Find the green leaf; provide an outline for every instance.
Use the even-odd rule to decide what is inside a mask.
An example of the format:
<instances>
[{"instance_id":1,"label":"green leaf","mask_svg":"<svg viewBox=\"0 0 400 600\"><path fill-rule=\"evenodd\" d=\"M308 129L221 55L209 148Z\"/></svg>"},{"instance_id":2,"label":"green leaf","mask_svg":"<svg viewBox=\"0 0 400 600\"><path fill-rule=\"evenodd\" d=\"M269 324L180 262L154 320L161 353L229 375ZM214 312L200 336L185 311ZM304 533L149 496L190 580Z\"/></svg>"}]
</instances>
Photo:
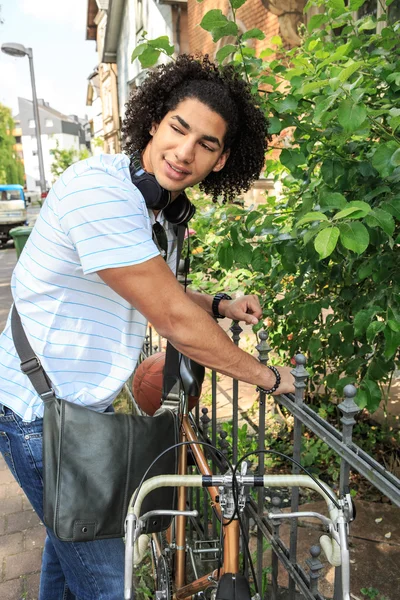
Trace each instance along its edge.
<instances>
[{"instance_id":1,"label":"green leaf","mask_svg":"<svg viewBox=\"0 0 400 600\"><path fill-rule=\"evenodd\" d=\"M381 208L392 215L399 221L400 221L400 196L399 198L395 198L381 205Z\"/></svg>"},{"instance_id":2,"label":"green leaf","mask_svg":"<svg viewBox=\"0 0 400 600\"><path fill-rule=\"evenodd\" d=\"M341 15L346 9L344 0L328 0L327 4L329 8L332 8L334 12L334 16L337 17Z\"/></svg>"},{"instance_id":3,"label":"green leaf","mask_svg":"<svg viewBox=\"0 0 400 600\"><path fill-rule=\"evenodd\" d=\"M326 159L323 163L321 167L321 174L324 181L329 185L333 187L339 177L343 175L345 171L343 165L340 161L332 159Z\"/></svg>"},{"instance_id":4,"label":"green leaf","mask_svg":"<svg viewBox=\"0 0 400 600\"><path fill-rule=\"evenodd\" d=\"M392 236L394 232L395 228L395 223L393 218L387 211L377 208L372 210L366 219L366 223L371 227L375 227L379 226L387 235Z\"/></svg>"},{"instance_id":5,"label":"green leaf","mask_svg":"<svg viewBox=\"0 0 400 600\"><path fill-rule=\"evenodd\" d=\"M232 8L237 9L241 7L247 0L230 0L232 7Z\"/></svg>"},{"instance_id":6,"label":"green leaf","mask_svg":"<svg viewBox=\"0 0 400 600\"><path fill-rule=\"evenodd\" d=\"M280 113L284 113L296 110L296 109L298 105L298 101L291 95L289 95L281 101L277 102L275 105L276 110Z\"/></svg>"},{"instance_id":7,"label":"green leaf","mask_svg":"<svg viewBox=\"0 0 400 600\"><path fill-rule=\"evenodd\" d=\"M381 399L381 394L380 389L378 385L374 380L364 379L362 382L360 387L362 392L366 393L366 407L368 411L372 413L376 411L380 405ZM360 394L358 392L356 399L356 401L360 400L357 397Z\"/></svg>"},{"instance_id":8,"label":"green leaf","mask_svg":"<svg viewBox=\"0 0 400 600\"><path fill-rule=\"evenodd\" d=\"M270 41L271 41L272 44L279 46L279 47L283 45L283 43L281 37L278 35L276 35L272 37Z\"/></svg>"},{"instance_id":9,"label":"green leaf","mask_svg":"<svg viewBox=\"0 0 400 600\"><path fill-rule=\"evenodd\" d=\"M243 243L245 244L235 244L233 247L234 259L235 261L247 266L251 264L252 256L252 248L249 244Z\"/></svg>"},{"instance_id":10,"label":"green leaf","mask_svg":"<svg viewBox=\"0 0 400 600\"><path fill-rule=\"evenodd\" d=\"M365 309L358 312L354 317L354 326L355 336L360 336L365 333L367 329L373 318L379 310L377 307L373 307Z\"/></svg>"},{"instance_id":11,"label":"green leaf","mask_svg":"<svg viewBox=\"0 0 400 600\"><path fill-rule=\"evenodd\" d=\"M168 36L161 36L157 38L152 40L147 41L149 45L150 46L156 49L160 49L164 51L170 56L174 53L175 49L174 45L170 44L170 42Z\"/></svg>"},{"instance_id":12,"label":"green leaf","mask_svg":"<svg viewBox=\"0 0 400 600\"><path fill-rule=\"evenodd\" d=\"M389 319L387 322L388 327L393 331L396 332L400 332L400 322L392 319Z\"/></svg>"},{"instance_id":13,"label":"green leaf","mask_svg":"<svg viewBox=\"0 0 400 600\"><path fill-rule=\"evenodd\" d=\"M349 99L345 99L339 104L338 115L338 119L343 128L350 132L358 129L362 124L365 120L367 115L366 107L362 104L355 104Z\"/></svg>"},{"instance_id":14,"label":"green leaf","mask_svg":"<svg viewBox=\"0 0 400 600\"><path fill-rule=\"evenodd\" d=\"M315 211L317 212L310 212L301 217L297 223L296 226L300 226L310 222L321 221L328 221L328 217L326 215L321 212Z\"/></svg>"},{"instance_id":15,"label":"green leaf","mask_svg":"<svg viewBox=\"0 0 400 600\"><path fill-rule=\"evenodd\" d=\"M360 25L359 30L360 31L371 30L376 29L376 20L371 17L369 17Z\"/></svg>"},{"instance_id":16,"label":"green leaf","mask_svg":"<svg viewBox=\"0 0 400 600\"><path fill-rule=\"evenodd\" d=\"M222 27L228 22L227 18L220 9L215 9L207 12L204 16L200 24L201 27L207 31L212 32L215 28Z\"/></svg>"},{"instance_id":17,"label":"green leaf","mask_svg":"<svg viewBox=\"0 0 400 600\"><path fill-rule=\"evenodd\" d=\"M321 194L321 198L320 200L322 205L330 208L343 209L347 204L346 198L341 194L337 192L333 192L329 193L325 193Z\"/></svg>"},{"instance_id":18,"label":"green leaf","mask_svg":"<svg viewBox=\"0 0 400 600\"><path fill-rule=\"evenodd\" d=\"M400 148L398 148L393 154L391 158L391 164L395 167L400 166Z\"/></svg>"},{"instance_id":19,"label":"green leaf","mask_svg":"<svg viewBox=\"0 0 400 600\"><path fill-rule=\"evenodd\" d=\"M261 40L265 39L265 35L260 29L254 28L245 32L242 36L242 40L244 41L250 39L256 39Z\"/></svg>"},{"instance_id":20,"label":"green leaf","mask_svg":"<svg viewBox=\"0 0 400 600\"><path fill-rule=\"evenodd\" d=\"M382 331L385 327L385 323L382 321L372 321L368 326L366 332L366 336L368 343L372 343L378 333Z\"/></svg>"},{"instance_id":21,"label":"green leaf","mask_svg":"<svg viewBox=\"0 0 400 600\"><path fill-rule=\"evenodd\" d=\"M320 29L323 24L326 23L329 19L327 15L323 14L316 14L311 17L307 25L307 29L310 33L311 32L315 29Z\"/></svg>"},{"instance_id":22,"label":"green leaf","mask_svg":"<svg viewBox=\"0 0 400 600\"><path fill-rule=\"evenodd\" d=\"M390 141L385 143L380 144L372 158L372 164L382 177L387 177L393 172L394 168L391 162L392 157L398 149L398 144L394 141Z\"/></svg>"},{"instance_id":23,"label":"green leaf","mask_svg":"<svg viewBox=\"0 0 400 600\"><path fill-rule=\"evenodd\" d=\"M314 242L314 246L319 255L319 258L322 259L328 257L332 253L336 246L339 236L340 232L337 227L329 227L331 228L326 228L319 232Z\"/></svg>"},{"instance_id":24,"label":"green leaf","mask_svg":"<svg viewBox=\"0 0 400 600\"><path fill-rule=\"evenodd\" d=\"M235 45L229 44L225 46L224 46L219 50L218 51L216 55L216 60L220 63L222 63L225 58L234 53L237 51L237 47Z\"/></svg>"},{"instance_id":25,"label":"green leaf","mask_svg":"<svg viewBox=\"0 0 400 600\"><path fill-rule=\"evenodd\" d=\"M272 134L276 134L280 132L282 128L282 124L279 118L275 117L270 117L269 120L268 133Z\"/></svg>"},{"instance_id":26,"label":"green leaf","mask_svg":"<svg viewBox=\"0 0 400 600\"><path fill-rule=\"evenodd\" d=\"M217 258L220 264L223 269L228 270L232 267L234 259L234 253L233 248L229 242L225 240L220 247L217 254Z\"/></svg>"},{"instance_id":27,"label":"green leaf","mask_svg":"<svg viewBox=\"0 0 400 600\"><path fill-rule=\"evenodd\" d=\"M147 42L145 43L139 44L139 45L135 47L134 51L132 53L131 58L131 62L132 62L142 54L143 52L148 46Z\"/></svg>"},{"instance_id":28,"label":"green leaf","mask_svg":"<svg viewBox=\"0 0 400 600\"><path fill-rule=\"evenodd\" d=\"M388 359L392 358L397 352L399 348L400 344L400 333L394 331L388 326L384 329L385 343L385 347L384 356Z\"/></svg>"},{"instance_id":29,"label":"green leaf","mask_svg":"<svg viewBox=\"0 0 400 600\"><path fill-rule=\"evenodd\" d=\"M139 60L143 68L148 68L154 66L157 62L158 59L160 55L160 51L148 46L139 56Z\"/></svg>"},{"instance_id":30,"label":"green leaf","mask_svg":"<svg viewBox=\"0 0 400 600\"><path fill-rule=\"evenodd\" d=\"M347 43L342 45L338 47L336 51L321 63L318 66L318 70L329 64L330 65L334 62L346 56L352 45L350 41Z\"/></svg>"},{"instance_id":31,"label":"green leaf","mask_svg":"<svg viewBox=\"0 0 400 600\"><path fill-rule=\"evenodd\" d=\"M349 203L344 209L334 215L333 220L341 219L346 218L356 219L365 217L371 211L371 207L367 203L360 201L354 201Z\"/></svg>"},{"instance_id":32,"label":"green leaf","mask_svg":"<svg viewBox=\"0 0 400 600\"><path fill-rule=\"evenodd\" d=\"M238 27L234 21L228 21L224 26L213 29L211 33L213 41L216 42L222 38L228 36L236 36L238 33Z\"/></svg>"},{"instance_id":33,"label":"green leaf","mask_svg":"<svg viewBox=\"0 0 400 600\"><path fill-rule=\"evenodd\" d=\"M343 246L348 249L359 254L363 253L369 245L369 234L367 228L361 223L357 221L353 222L340 224L340 240Z\"/></svg>"},{"instance_id":34,"label":"green leaf","mask_svg":"<svg viewBox=\"0 0 400 600\"><path fill-rule=\"evenodd\" d=\"M319 88L328 86L330 81L326 80L321 80L319 81L314 81L304 84L301 88L296 91L296 94L307 95L311 92L312 92Z\"/></svg>"},{"instance_id":35,"label":"green leaf","mask_svg":"<svg viewBox=\"0 0 400 600\"><path fill-rule=\"evenodd\" d=\"M358 61L351 64L340 72L338 76L339 80L343 83L347 81L351 76L352 75L363 66L364 66L364 62Z\"/></svg>"},{"instance_id":36,"label":"green leaf","mask_svg":"<svg viewBox=\"0 0 400 600\"><path fill-rule=\"evenodd\" d=\"M279 157L281 164L288 168L289 170L293 170L299 166L306 163L306 158L303 153L298 150L283 149Z\"/></svg>"},{"instance_id":37,"label":"green leaf","mask_svg":"<svg viewBox=\"0 0 400 600\"><path fill-rule=\"evenodd\" d=\"M350 0L349 9L352 11L356 11L367 1L365 0Z\"/></svg>"}]
</instances>

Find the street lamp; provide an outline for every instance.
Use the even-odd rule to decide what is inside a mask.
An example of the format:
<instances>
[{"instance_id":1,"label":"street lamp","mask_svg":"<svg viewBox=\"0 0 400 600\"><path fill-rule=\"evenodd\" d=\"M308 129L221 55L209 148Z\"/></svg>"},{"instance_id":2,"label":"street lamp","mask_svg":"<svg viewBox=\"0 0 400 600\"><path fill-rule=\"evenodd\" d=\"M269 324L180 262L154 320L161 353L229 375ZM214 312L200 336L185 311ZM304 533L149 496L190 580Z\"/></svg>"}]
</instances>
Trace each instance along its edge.
<instances>
[{"instance_id":1,"label":"street lamp","mask_svg":"<svg viewBox=\"0 0 400 600\"><path fill-rule=\"evenodd\" d=\"M42 195L44 195L46 191L46 184L42 149L40 123L35 81L33 61L33 53L31 48L25 48L22 44L16 43L3 43L1 46L1 50L5 53L14 57L21 57L28 56L29 60L32 92L35 128L37 143L38 159L39 163L40 185Z\"/></svg>"}]
</instances>

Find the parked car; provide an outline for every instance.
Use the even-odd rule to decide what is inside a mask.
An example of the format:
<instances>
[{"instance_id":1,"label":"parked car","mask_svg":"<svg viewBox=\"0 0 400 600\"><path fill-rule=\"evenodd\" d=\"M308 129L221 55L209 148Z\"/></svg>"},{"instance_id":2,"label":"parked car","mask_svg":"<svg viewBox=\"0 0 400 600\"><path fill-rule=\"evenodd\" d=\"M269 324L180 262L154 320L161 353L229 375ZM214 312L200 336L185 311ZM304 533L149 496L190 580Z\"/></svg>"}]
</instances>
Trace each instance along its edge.
<instances>
[{"instance_id":1,"label":"parked car","mask_svg":"<svg viewBox=\"0 0 400 600\"><path fill-rule=\"evenodd\" d=\"M12 228L19 226L26 225L27 221L27 210L26 201L23 188L21 185L14 184L10 185L0 185L0 244L6 243L11 237L9 233Z\"/></svg>"}]
</instances>

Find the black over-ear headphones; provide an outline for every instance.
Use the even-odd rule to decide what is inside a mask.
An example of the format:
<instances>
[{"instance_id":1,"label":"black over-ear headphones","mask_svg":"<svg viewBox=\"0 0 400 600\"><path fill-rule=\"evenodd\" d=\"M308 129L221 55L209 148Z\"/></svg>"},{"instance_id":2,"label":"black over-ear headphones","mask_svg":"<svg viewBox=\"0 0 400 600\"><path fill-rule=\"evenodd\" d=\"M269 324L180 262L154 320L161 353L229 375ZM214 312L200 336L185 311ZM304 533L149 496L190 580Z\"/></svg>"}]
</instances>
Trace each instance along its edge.
<instances>
[{"instance_id":1,"label":"black over-ear headphones","mask_svg":"<svg viewBox=\"0 0 400 600\"><path fill-rule=\"evenodd\" d=\"M167 190L161 187L154 175L146 172L142 166L139 153L136 153L131 156L130 165L130 173L133 184L137 187L142 194L149 209L163 210L166 220L173 224L178 225L187 223L194 215L196 210L194 205L190 202L185 193L183 192L173 201L171 201L171 193Z\"/></svg>"}]
</instances>

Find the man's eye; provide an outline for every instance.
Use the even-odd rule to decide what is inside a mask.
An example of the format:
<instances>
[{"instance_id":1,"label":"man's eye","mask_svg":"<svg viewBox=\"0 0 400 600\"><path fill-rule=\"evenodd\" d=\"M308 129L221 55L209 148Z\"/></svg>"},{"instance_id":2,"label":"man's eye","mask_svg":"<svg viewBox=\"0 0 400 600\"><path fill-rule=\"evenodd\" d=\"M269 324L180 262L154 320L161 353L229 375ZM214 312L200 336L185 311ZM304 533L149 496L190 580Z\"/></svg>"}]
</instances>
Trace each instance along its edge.
<instances>
[{"instance_id":1,"label":"man's eye","mask_svg":"<svg viewBox=\"0 0 400 600\"><path fill-rule=\"evenodd\" d=\"M211 152L214 152L214 149L210 147L203 143L200 144L206 149Z\"/></svg>"},{"instance_id":2,"label":"man's eye","mask_svg":"<svg viewBox=\"0 0 400 600\"><path fill-rule=\"evenodd\" d=\"M172 129L177 132L181 134L182 136L183 134L183 132L178 128L172 125L171 124Z\"/></svg>"}]
</instances>

